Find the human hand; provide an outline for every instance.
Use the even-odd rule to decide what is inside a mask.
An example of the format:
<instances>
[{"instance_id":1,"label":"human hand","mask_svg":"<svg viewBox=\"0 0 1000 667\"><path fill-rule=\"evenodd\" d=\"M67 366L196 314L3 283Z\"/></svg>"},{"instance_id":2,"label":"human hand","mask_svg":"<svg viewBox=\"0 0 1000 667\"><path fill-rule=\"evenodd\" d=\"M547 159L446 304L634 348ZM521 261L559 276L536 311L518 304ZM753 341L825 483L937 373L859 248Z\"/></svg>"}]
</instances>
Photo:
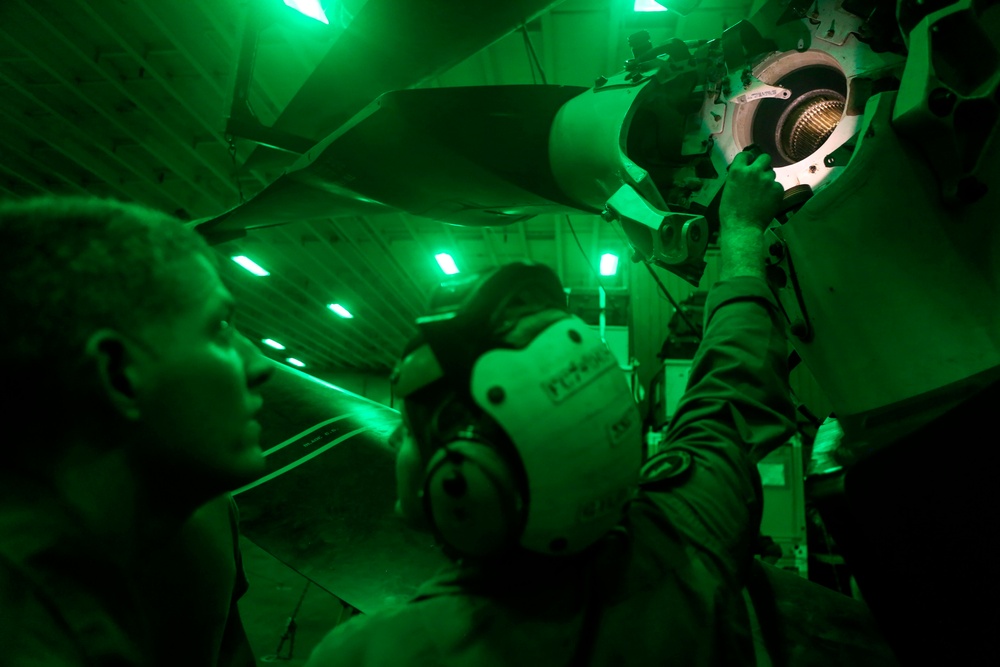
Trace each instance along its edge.
<instances>
[{"instance_id":1,"label":"human hand","mask_svg":"<svg viewBox=\"0 0 1000 667\"><path fill-rule=\"evenodd\" d=\"M746 150L736 155L731 165L722 197L719 211L721 231L723 236L748 229L762 232L773 219L781 204L784 191L783 187L775 179L775 174L772 168L770 155L750 150Z\"/></svg>"}]
</instances>

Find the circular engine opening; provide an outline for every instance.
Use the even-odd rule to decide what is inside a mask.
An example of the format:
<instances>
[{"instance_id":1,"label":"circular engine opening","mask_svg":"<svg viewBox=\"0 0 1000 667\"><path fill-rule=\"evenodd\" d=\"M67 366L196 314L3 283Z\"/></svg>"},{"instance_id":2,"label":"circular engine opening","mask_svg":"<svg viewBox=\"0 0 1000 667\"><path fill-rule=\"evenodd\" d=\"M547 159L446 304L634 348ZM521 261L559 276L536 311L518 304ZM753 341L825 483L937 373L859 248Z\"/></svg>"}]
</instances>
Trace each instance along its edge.
<instances>
[{"instance_id":1,"label":"circular engine opening","mask_svg":"<svg viewBox=\"0 0 1000 667\"><path fill-rule=\"evenodd\" d=\"M819 90L802 96L786 109L779 120L776 129L776 144L781 157L791 163L803 160L817 150L832 134L841 119L845 104L845 98L832 90Z\"/></svg>"},{"instance_id":2,"label":"circular engine opening","mask_svg":"<svg viewBox=\"0 0 1000 667\"><path fill-rule=\"evenodd\" d=\"M816 151L833 133L843 116L847 88L845 76L840 70L822 65L814 65L801 68L787 74L775 83L789 89L792 94L787 100L775 99L763 99L755 110L751 130L752 142L771 155L773 167L782 167L803 160Z\"/></svg>"}]
</instances>

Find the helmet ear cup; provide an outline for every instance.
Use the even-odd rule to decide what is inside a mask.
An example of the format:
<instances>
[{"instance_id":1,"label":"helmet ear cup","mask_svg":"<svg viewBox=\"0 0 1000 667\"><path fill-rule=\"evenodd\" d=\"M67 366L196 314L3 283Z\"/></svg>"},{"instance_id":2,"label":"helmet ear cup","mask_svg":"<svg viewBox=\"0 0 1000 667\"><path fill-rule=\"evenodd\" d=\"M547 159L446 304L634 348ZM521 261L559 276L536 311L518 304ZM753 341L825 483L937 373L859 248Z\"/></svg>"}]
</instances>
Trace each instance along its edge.
<instances>
[{"instance_id":1,"label":"helmet ear cup","mask_svg":"<svg viewBox=\"0 0 1000 667\"><path fill-rule=\"evenodd\" d=\"M514 478L508 466L497 452L487 444L469 440L456 440L450 442L433 455L426 469L423 488L423 498L426 517L442 542L463 555L480 557L497 553L514 544L523 525L521 519L523 504L519 496Z\"/></svg>"}]
</instances>

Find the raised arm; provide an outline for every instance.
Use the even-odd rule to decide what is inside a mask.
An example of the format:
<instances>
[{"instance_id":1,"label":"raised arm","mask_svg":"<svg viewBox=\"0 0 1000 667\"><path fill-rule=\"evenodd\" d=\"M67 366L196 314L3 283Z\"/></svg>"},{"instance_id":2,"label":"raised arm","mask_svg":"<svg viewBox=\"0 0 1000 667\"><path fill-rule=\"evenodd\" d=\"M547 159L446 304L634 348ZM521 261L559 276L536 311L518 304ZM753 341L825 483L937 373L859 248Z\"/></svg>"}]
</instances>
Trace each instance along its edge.
<instances>
[{"instance_id":1,"label":"raised arm","mask_svg":"<svg viewBox=\"0 0 1000 667\"><path fill-rule=\"evenodd\" d=\"M706 304L704 336L693 362L687 388L667 429L666 440L668 451L684 451L691 457L691 473L682 483L648 487L650 499L667 512L673 526L696 548L704 551L732 576L742 576L760 523L760 485L755 463L760 457L787 441L793 431L792 412L787 383L787 345L779 325L777 305L764 279L763 232L780 203L783 188L775 182L769 156L740 153L734 161L720 207L722 279L711 288Z\"/></svg>"}]
</instances>

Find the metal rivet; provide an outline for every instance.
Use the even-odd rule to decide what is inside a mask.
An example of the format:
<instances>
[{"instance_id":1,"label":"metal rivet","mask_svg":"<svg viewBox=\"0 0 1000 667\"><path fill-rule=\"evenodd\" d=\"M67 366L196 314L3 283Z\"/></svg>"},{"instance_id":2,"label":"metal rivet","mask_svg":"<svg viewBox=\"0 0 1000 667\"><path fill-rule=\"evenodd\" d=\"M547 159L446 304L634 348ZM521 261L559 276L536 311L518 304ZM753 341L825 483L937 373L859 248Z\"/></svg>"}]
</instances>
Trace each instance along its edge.
<instances>
[{"instance_id":1,"label":"metal rivet","mask_svg":"<svg viewBox=\"0 0 1000 667\"><path fill-rule=\"evenodd\" d=\"M956 97L950 90L940 87L935 89L929 94L927 104L930 111L935 115L939 117L943 117L948 115L953 111L956 101Z\"/></svg>"},{"instance_id":2,"label":"metal rivet","mask_svg":"<svg viewBox=\"0 0 1000 667\"><path fill-rule=\"evenodd\" d=\"M503 389L498 386L494 386L489 389L487 395L488 400L493 404L497 404L502 403L505 397L505 393Z\"/></svg>"},{"instance_id":3,"label":"metal rivet","mask_svg":"<svg viewBox=\"0 0 1000 667\"><path fill-rule=\"evenodd\" d=\"M579 332L571 329L568 333L571 340L576 343L579 343L583 340Z\"/></svg>"}]
</instances>

